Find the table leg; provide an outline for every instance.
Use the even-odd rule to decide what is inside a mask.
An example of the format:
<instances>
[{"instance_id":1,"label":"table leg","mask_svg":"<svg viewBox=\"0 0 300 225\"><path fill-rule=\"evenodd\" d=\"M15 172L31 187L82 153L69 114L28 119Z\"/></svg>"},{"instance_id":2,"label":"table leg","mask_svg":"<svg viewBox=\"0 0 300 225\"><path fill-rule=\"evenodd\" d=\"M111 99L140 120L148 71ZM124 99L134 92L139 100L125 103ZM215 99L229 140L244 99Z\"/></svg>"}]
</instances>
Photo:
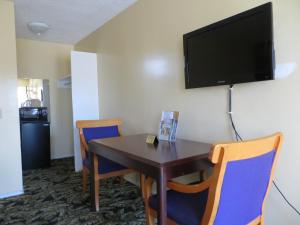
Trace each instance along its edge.
<instances>
[{"instance_id":1,"label":"table leg","mask_svg":"<svg viewBox=\"0 0 300 225\"><path fill-rule=\"evenodd\" d=\"M91 189L90 187L91 192L90 193L91 203L91 207L93 211L99 211L99 179L97 179L98 171L98 160L97 155L91 152L89 153L90 165L91 165L90 172L90 181Z\"/></svg>"},{"instance_id":2,"label":"table leg","mask_svg":"<svg viewBox=\"0 0 300 225\"><path fill-rule=\"evenodd\" d=\"M166 186L167 186L165 170L162 168L160 171L160 175L158 180L157 181L157 185L158 203L158 209L159 209L157 213L158 225L166 225L167 223L167 205Z\"/></svg>"}]
</instances>

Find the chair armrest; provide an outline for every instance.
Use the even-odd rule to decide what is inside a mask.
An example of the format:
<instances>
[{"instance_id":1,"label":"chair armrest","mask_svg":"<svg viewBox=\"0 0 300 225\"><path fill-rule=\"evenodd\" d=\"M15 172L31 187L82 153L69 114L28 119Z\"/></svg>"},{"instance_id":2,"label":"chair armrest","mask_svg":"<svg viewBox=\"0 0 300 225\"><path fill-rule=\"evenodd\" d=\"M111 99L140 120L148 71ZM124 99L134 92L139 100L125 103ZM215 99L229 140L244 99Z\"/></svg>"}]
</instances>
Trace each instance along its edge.
<instances>
[{"instance_id":1,"label":"chair armrest","mask_svg":"<svg viewBox=\"0 0 300 225\"><path fill-rule=\"evenodd\" d=\"M211 183L211 177L206 180L200 183L196 184L189 185L183 184L176 182L170 181L167 183L167 187L175 191L185 193L197 193L209 188L209 187Z\"/></svg>"},{"instance_id":2,"label":"chair armrest","mask_svg":"<svg viewBox=\"0 0 300 225\"><path fill-rule=\"evenodd\" d=\"M86 159L88 152L88 146L86 142L83 134L81 132L80 134L80 141L81 155L83 160Z\"/></svg>"},{"instance_id":3,"label":"chair armrest","mask_svg":"<svg viewBox=\"0 0 300 225\"><path fill-rule=\"evenodd\" d=\"M88 146L86 142L83 134L81 132L80 135L80 140L83 147L85 151L88 151Z\"/></svg>"}]
</instances>

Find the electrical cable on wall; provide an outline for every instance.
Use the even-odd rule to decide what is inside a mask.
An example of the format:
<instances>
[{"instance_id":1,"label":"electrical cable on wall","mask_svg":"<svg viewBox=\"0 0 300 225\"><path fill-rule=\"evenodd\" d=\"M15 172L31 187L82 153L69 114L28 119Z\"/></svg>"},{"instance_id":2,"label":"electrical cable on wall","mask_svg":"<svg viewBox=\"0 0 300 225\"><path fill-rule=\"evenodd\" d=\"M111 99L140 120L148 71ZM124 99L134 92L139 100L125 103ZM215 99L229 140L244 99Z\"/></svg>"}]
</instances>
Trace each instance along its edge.
<instances>
[{"instance_id":1,"label":"electrical cable on wall","mask_svg":"<svg viewBox=\"0 0 300 225\"><path fill-rule=\"evenodd\" d=\"M242 139L237 130L234 123L232 115L232 95L233 85L230 85L229 90L229 110L228 112L231 123L231 125L234 131L236 139L236 141L242 141Z\"/></svg>"},{"instance_id":2,"label":"electrical cable on wall","mask_svg":"<svg viewBox=\"0 0 300 225\"><path fill-rule=\"evenodd\" d=\"M232 109L232 97L233 85L230 85L229 90L229 112L228 110L229 117L231 124L232 127L235 135L236 141L243 141L243 140L239 134L234 123L233 117L232 114L233 114ZM272 181L274 186L283 198L288 205L299 215L300 215L300 213L298 209L292 204L289 201L280 189L275 181L274 180Z\"/></svg>"}]
</instances>

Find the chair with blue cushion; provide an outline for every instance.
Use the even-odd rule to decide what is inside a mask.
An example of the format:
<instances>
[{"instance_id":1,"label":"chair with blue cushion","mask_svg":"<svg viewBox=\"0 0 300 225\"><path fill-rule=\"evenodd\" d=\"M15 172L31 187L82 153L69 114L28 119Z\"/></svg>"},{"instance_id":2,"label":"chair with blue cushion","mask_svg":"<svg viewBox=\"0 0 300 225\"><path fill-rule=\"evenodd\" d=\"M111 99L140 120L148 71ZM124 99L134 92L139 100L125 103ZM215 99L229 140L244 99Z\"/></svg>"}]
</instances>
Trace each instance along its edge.
<instances>
[{"instance_id":1,"label":"chair with blue cushion","mask_svg":"<svg viewBox=\"0 0 300 225\"><path fill-rule=\"evenodd\" d=\"M212 175L202 183L187 185L170 181L168 185L169 190L167 194L167 208L168 224L191 225L264 225L264 208L266 197L270 189L275 166L277 161L283 138L281 132L274 135L259 139L241 142L219 144L213 145L210 154L210 160L214 165L214 169ZM158 200L156 195L151 195L152 184L154 180L151 178L147 178L145 188L147 224L152 225L156 214Z\"/></svg>"},{"instance_id":2,"label":"chair with blue cushion","mask_svg":"<svg viewBox=\"0 0 300 225\"><path fill-rule=\"evenodd\" d=\"M76 126L79 130L81 149L82 161L83 165L82 174L82 188L83 192L87 192L87 186L88 176L90 168L90 163L88 151L88 144L91 140L98 139L109 138L121 136L121 129L122 121L118 119L107 119L105 120L81 120L76 122ZM96 179L96 191L99 192L99 180L112 177L123 176L134 171L123 166L106 158L98 156L97 164L98 172ZM95 199L96 205L95 207L98 212L99 209L99 199Z\"/></svg>"}]
</instances>

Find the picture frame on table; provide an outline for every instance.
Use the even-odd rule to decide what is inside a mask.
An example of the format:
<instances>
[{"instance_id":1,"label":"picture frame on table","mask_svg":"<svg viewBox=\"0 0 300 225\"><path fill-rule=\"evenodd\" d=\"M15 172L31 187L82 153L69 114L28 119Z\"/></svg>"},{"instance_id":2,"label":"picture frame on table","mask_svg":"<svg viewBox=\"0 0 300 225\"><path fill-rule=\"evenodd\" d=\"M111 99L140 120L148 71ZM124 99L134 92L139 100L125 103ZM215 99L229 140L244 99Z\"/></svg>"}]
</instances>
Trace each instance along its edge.
<instances>
[{"instance_id":1,"label":"picture frame on table","mask_svg":"<svg viewBox=\"0 0 300 225\"><path fill-rule=\"evenodd\" d=\"M160 124L158 139L161 140L172 142L175 142L176 140L176 135L178 124L179 112L177 111L163 111L162 114Z\"/></svg>"}]
</instances>

